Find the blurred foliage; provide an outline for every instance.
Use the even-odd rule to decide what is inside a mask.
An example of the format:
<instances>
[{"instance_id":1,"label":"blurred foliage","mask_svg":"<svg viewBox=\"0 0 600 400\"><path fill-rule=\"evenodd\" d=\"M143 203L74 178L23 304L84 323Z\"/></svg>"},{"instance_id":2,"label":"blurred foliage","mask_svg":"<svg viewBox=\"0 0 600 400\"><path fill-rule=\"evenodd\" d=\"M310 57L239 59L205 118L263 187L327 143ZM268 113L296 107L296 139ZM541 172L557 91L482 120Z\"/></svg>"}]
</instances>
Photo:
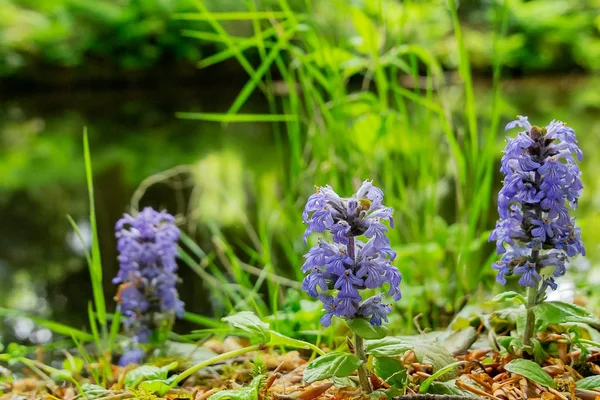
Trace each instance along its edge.
<instances>
[{"instance_id":1,"label":"blurred foliage","mask_svg":"<svg viewBox=\"0 0 600 400\"><path fill-rule=\"evenodd\" d=\"M65 67L147 69L159 63L168 64L192 63L212 55L227 46L221 42L197 41L180 33L190 28L211 33L210 24L206 20L192 21L179 18L180 13L197 11L197 0L0 0L0 74L9 75L46 66ZM600 0L472 0L461 2L459 10L466 43L474 68L483 72L491 71L493 52L491 45L498 7L508 7L507 35L499 41L498 50L506 67L522 72L539 71L563 71L575 68L592 71L600 69ZM393 0L297 0L288 4L300 16L310 8L318 11L315 23L322 27L334 42L355 35L353 28L339 11L354 5L368 16L382 16L383 35L390 48L406 42L428 48L446 69L456 69L458 57L446 0L397 1ZM212 12L248 11L248 1L202 0L202 5ZM224 14L224 26L231 35L246 36L252 32L252 21L241 21ZM281 1L264 0L256 3L259 10L281 10ZM249 58L259 59L255 51Z\"/></svg>"},{"instance_id":2,"label":"blurred foliage","mask_svg":"<svg viewBox=\"0 0 600 400\"><path fill-rule=\"evenodd\" d=\"M73 67L82 65L93 66L96 62L126 68L148 68L165 59L192 61L198 59L199 53L196 44L180 36L181 24L172 18L174 13L189 10L194 2L190 0L130 0L118 1L96 0L0 0L0 72L6 74L39 64L66 67Z\"/></svg>"}]
</instances>

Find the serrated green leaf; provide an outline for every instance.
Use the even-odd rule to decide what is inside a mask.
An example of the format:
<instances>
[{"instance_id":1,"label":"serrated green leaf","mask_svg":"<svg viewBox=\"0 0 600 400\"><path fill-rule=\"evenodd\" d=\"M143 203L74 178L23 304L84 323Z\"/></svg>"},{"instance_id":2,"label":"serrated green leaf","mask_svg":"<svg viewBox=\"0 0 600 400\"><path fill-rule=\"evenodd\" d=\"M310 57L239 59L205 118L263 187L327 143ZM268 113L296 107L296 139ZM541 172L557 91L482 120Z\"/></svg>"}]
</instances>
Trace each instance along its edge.
<instances>
[{"instance_id":1,"label":"serrated green leaf","mask_svg":"<svg viewBox=\"0 0 600 400\"><path fill-rule=\"evenodd\" d=\"M556 383L549 374L536 363L532 361L523 359L515 359L504 366L505 370L515 374L520 375L537 383L546 387L556 388Z\"/></svg>"},{"instance_id":2,"label":"serrated green leaf","mask_svg":"<svg viewBox=\"0 0 600 400\"><path fill-rule=\"evenodd\" d=\"M347 324L352 331L356 334L364 339L379 339L384 338L387 334L387 328L382 326L376 326L372 325L369 321L364 318L354 318L347 321Z\"/></svg>"},{"instance_id":3,"label":"serrated green leaf","mask_svg":"<svg viewBox=\"0 0 600 400\"><path fill-rule=\"evenodd\" d=\"M593 375L595 376L590 376L582 379L576 382L576 387L580 389L600 389L600 375Z\"/></svg>"},{"instance_id":4,"label":"serrated green leaf","mask_svg":"<svg viewBox=\"0 0 600 400\"><path fill-rule=\"evenodd\" d=\"M405 387L407 375L406 370L400 361L394 358L388 357L373 357L373 368L376 375L377 376L382 379L391 386L401 388Z\"/></svg>"},{"instance_id":5,"label":"serrated green leaf","mask_svg":"<svg viewBox=\"0 0 600 400\"><path fill-rule=\"evenodd\" d=\"M178 363L174 362L170 364L160 368L155 366L148 365L144 365L136 368L128 372L125 378L124 384L126 388L132 387L134 388L138 386L141 382L151 380L162 380L166 379L169 371L177 367Z\"/></svg>"},{"instance_id":6,"label":"serrated green leaf","mask_svg":"<svg viewBox=\"0 0 600 400\"><path fill-rule=\"evenodd\" d=\"M224 318L222 320L231 324L235 327L249 333L254 337L259 338L262 343L268 342L270 337L269 331L269 324L262 321L253 313L248 311L244 311Z\"/></svg>"},{"instance_id":7,"label":"serrated green leaf","mask_svg":"<svg viewBox=\"0 0 600 400\"><path fill-rule=\"evenodd\" d=\"M573 304L555 301L551 302L544 302L539 304L534 307L534 312L537 320L538 320L545 324L580 323L584 323L596 328L600 326L600 318L583 308Z\"/></svg>"},{"instance_id":8,"label":"serrated green leaf","mask_svg":"<svg viewBox=\"0 0 600 400\"><path fill-rule=\"evenodd\" d=\"M365 340L365 349L366 353L377 357L391 357L403 355L407 351L413 349L414 345L404 337L388 337L378 340Z\"/></svg>"},{"instance_id":9,"label":"serrated green leaf","mask_svg":"<svg viewBox=\"0 0 600 400\"><path fill-rule=\"evenodd\" d=\"M338 352L332 352L316 359L307 366L304 372L304 380L309 383L333 377L346 377L353 373L363 363L357 357L351 354Z\"/></svg>"}]
</instances>

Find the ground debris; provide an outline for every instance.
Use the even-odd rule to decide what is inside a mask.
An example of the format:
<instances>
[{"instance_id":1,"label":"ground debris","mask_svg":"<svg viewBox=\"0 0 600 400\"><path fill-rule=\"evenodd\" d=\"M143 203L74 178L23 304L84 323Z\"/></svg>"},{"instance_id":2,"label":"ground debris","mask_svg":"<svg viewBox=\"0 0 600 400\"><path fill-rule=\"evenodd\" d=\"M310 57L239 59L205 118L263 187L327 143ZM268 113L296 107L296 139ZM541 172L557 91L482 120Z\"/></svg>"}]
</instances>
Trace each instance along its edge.
<instances>
[{"instance_id":1,"label":"ground debris","mask_svg":"<svg viewBox=\"0 0 600 400\"><path fill-rule=\"evenodd\" d=\"M179 388L170 390L163 398L170 400L206 400L221 390L236 390L246 387L257 373L264 375L258 400L360 400L375 399L365 395L358 386L356 375L333 382L326 380L309 384L304 382L303 375L309 353L292 351L281 354L275 351L257 351L216 364L192 376ZM548 358L541 366L556 382L556 388L545 387L525 377L506 371L503 367L516 356L489 350L478 349L453 356L456 360L465 362L458 368L458 376L454 382L458 391L462 390L478 398L494 400L600 400L600 391L576 388L576 382L586 376L596 375L600 352L594 352L585 360L581 359L581 351L561 354L554 358ZM41 379L28 369L22 378L2 383L0 400L52 399L79 400L84 398L73 384L65 383L60 385L47 379ZM418 397L420 385L435 372L432 365L418 362L410 350L401 360L407 370L409 383L404 397ZM134 390L124 388L124 377L133 366L124 368L112 365L112 380L101 400L123 400L131 398L158 399L155 395L142 396ZM370 380L375 389L387 389L390 385L373 375ZM213 349L223 351L243 343L231 341L220 348L216 343L209 344ZM88 374L86 379L81 377L80 384L86 383L97 384ZM386 400L383 394L380 400ZM432 398L438 395L427 395Z\"/></svg>"}]
</instances>

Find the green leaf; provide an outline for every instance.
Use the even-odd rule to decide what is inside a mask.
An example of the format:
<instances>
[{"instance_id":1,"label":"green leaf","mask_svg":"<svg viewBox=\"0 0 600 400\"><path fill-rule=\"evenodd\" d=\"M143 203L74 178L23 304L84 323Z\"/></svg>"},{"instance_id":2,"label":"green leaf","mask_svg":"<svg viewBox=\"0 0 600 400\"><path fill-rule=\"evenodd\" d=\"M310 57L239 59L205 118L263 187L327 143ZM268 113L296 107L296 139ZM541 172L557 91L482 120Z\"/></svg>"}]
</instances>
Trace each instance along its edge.
<instances>
[{"instance_id":1,"label":"green leaf","mask_svg":"<svg viewBox=\"0 0 600 400\"><path fill-rule=\"evenodd\" d=\"M394 358L388 357L373 357L373 368L376 375L391 386L401 388L405 387L407 375L406 370L400 361Z\"/></svg>"},{"instance_id":2,"label":"green leaf","mask_svg":"<svg viewBox=\"0 0 600 400\"><path fill-rule=\"evenodd\" d=\"M52 372L50 376L52 380L57 381L69 381L73 379L72 373L70 371L66 370L56 370Z\"/></svg>"},{"instance_id":3,"label":"green leaf","mask_svg":"<svg viewBox=\"0 0 600 400\"><path fill-rule=\"evenodd\" d=\"M346 377L353 373L362 363L357 357L351 354L338 352L333 352L320 357L311 362L306 368L304 372L304 380L309 383L333 377Z\"/></svg>"},{"instance_id":4,"label":"green leaf","mask_svg":"<svg viewBox=\"0 0 600 400\"><path fill-rule=\"evenodd\" d=\"M264 378L264 375L259 375L253 379L249 386L247 387L235 390L225 390L214 394L207 399L209 400L220 400L224 399L235 400L256 400L258 397L258 392Z\"/></svg>"},{"instance_id":5,"label":"green leaf","mask_svg":"<svg viewBox=\"0 0 600 400\"><path fill-rule=\"evenodd\" d=\"M548 358L548 354L545 350L542 344L538 340L531 338L533 339L530 339L533 349L533 353L535 362L541 364L544 360Z\"/></svg>"},{"instance_id":6,"label":"green leaf","mask_svg":"<svg viewBox=\"0 0 600 400\"><path fill-rule=\"evenodd\" d=\"M427 391L427 393L432 394L446 395L468 397L477 397L472 393L461 389L456 386L456 381L454 380L444 382L432 382Z\"/></svg>"},{"instance_id":7,"label":"green leaf","mask_svg":"<svg viewBox=\"0 0 600 400\"><path fill-rule=\"evenodd\" d=\"M509 292L504 292L497 295L490 301L487 303L513 302L514 303L527 304L527 302L525 298L520 294L514 291L507 291Z\"/></svg>"},{"instance_id":8,"label":"green leaf","mask_svg":"<svg viewBox=\"0 0 600 400\"><path fill-rule=\"evenodd\" d=\"M93 400L101 398L106 397L112 393L104 387L94 384L85 383L81 385L81 391L88 399Z\"/></svg>"},{"instance_id":9,"label":"green leaf","mask_svg":"<svg viewBox=\"0 0 600 400\"><path fill-rule=\"evenodd\" d=\"M128 372L125 378L124 384L126 388L131 387L137 387L142 381L153 380L162 380L166 379L169 371L177 367L178 363L174 362L170 364L160 368L155 366L148 365L144 365L136 368Z\"/></svg>"},{"instance_id":10,"label":"green leaf","mask_svg":"<svg viewBox=\"0 0 600 400\"><path fill-rule=\"evenodd\" d=\"M562 302L555 301L553 302L544 302L539 304L534 307L534 311L536 318L546 324L579 323L584 323L596 328L600 326L600 318L581 307L576 305Z\"/></svg>"},{"instance_id":11,"label":"green leaf","mask_svg":"<svg viewBox=\"0 0 600 400\"><path fill-rule=\"evenodd\" d=\"M371 394L369 398L372 399L378 399L382 398L389 399L394 399L404 394L402 390L396 387L393 386L387 389L379 389L375 391Z\"/></svg>"},{"instance_id":12,"label":"green leaf","mask_svg":"<svg viewBox=\"0 0 600 400\"><path fill-rule=\"evenodd\" d=\"M367 319L363 318L354 318L347 321L346 320L347 324L352 331L359 336L365 339L379 339L384 338L387 334L387 328L382 326L375 326L370 323Z\"/></svg>"},{"instance_id":13,"label":"green leaf","mask_svg":"<svg viewBox=\"0 0 600 400\"><path fill-rule=\"evenodd\" d=\"M595 376L590 376L582 379L576 382L576 387L580 389L600 389L600 375L593 375Z\"/></svg>"},{"instance_id":14,"label":"green leaf","mask_svg":"<svg viewBox=\"0 0 600 400\"><path fill-rule=\"evenodd\" d=\"M500 346L507 350L510 354L515 354L515 349L521 349L523 346L522 340L520 338L511 336L498 336L500 337L496 337L496 340Z\"/></svg>"},{"instance_id":15,"label":"green leaf","mask_svg":"<svg viewBox=\"0 0 600 400\"><path fill-rule=\"evenodd\" d=\"M365 341L365 353L378 357L391 357L403 355L405 352L414 348L413 344L403 337L388 337L378 340L369 340Z\"/></svg>"},{"instance_id":16,"label":"green leaf","mask_svg":"<svg viewBox=\"0 0 600 400\"><path fill-rule=\"evenodd\" d=\"M241 312L231 316L225 317L222 320L231 324L235 327L249 333L254 337L260 338L262 343L268 342L270 337L269 331L269 324L262 322L254 313L247 311Z\"/></svg>"},{"instance_id":17,"label":"green leaf","mask_svg":"<svg viewBox=\"0 0 600 400\"><path fill-rule=\"evenodd\" d=\"M320 355L326 354L321 349L310 343L303 341L295 339L289 337L272 330L270 330L270 337L269 346L273 347L278 346L289 347L310 350L314 351Z\"/></svg>"},{"instance_id":18,"label":"green leaf","mask_svg":"<svg viewBox=\"0 0 600 400\"><path fill-rule=\"evenodd\" d=\"M441 343L450 353L455 354L464 352L468 350L476 341L478 337L477 330L471 326L466 327L468 328L453 331L444 338Z\"/></svg>"},{"instance_id":19,"label":"green leaf","mask_svg":"<svg viewBox=\"0 0 600 400\"><path fill-rule=\"evenodd\" d=\"M434 373L454 363L455 360L451 353L441 344L437 341L432 341L418 340L418 336L414 344L414 351L419 362L432 365ZM438 377L439 381L444 381L455 378L457 374L456 369L452 369Z\"/></svg>"},{"instance_id":20,"label":"green leaf","mask_svg":"<svg viewBox=\"0 0 600 400\"><path fill-rule=\"evenodd\" d=\"M27 356L27 347L20 345L16 343L9 343L6 349L6 353L12 358L16 359Z\"/></svg>"},{"instance_id":21,"label":"green leaf","mask_svg":"<svg viewBox=\"0 0 600 400\"><path fill-rule=\"evenodd\" d=\"M84 360L79 357L68 357L70 358L66 358L63 362L62 368L72 373L80 373L82 370L84 366Z\"/></svg>"},{"instance_id":22,"label":"green leaf","mask_svg":"<svg viewBox=\"0 0 600 400\"><path fill-rule=\"evenodd\" d=\"M548 373L542 369L539 365L532 361L523 359L515 359L504 366L505 370L515 374L520 375L537 383L546 387L556 388L556 383Z\"/></svg>"},{"instance_id":23,"label":"green leaf","mask_svg":"<svg viewBox=\"0 0 600 400\"><path fill-rule=\"evenodd\" d=\"M174 375L167 379L163 379L147 380L141 382L138 387L145 390L146 392L155 394L162 397L173 387L176 380L178 376Z\"/></svg>"},{"instance_id":24,"label":"green leaf","mask_svg":"<svg viewBox=\"0 0 600 400\"><path fill-rule=\"evenodd\" d=\"M406 336L388 337L377 340L369 340L365 341L365 352L375 357L393 357L402 355L409 350L413 350L420 363L432 364L434 373L446 366L455 362L455 360L451 353L437 340L426 335L412 337ZM453 370L439 377L442 381L454 378L457 372Z\"/></svg>"}]
</instances>

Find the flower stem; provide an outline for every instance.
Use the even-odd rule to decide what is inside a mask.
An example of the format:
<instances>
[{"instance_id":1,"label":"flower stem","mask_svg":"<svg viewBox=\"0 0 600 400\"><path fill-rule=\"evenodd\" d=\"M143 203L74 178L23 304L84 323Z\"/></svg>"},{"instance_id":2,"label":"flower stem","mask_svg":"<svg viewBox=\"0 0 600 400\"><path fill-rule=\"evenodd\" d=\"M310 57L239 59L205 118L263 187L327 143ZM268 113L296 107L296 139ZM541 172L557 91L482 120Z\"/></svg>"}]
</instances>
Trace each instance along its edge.
<instances>
[{"instance_id":1,"label":"flower stem","mask_svg":"<svg viewBox=\"0 0 600 400\"><path fill-rule=\"evenodd\" d=\"M355 333L354 336L354 340L355 354L362 362L358 369L358 373L360 385L363 391L368 394L372 393L372 389L370 384L368 371L366 366L367 358L364 349L364 343L362 337ZM355 239L351 236L348 243L347 248L348 255L354 262L356 257L355 252Z\"/></svg>"},{"instance_id":2,"label":"flower stem","mask_svg":"<svg viewBox=\"0 0 600 400\"><path fill-rule=\"evenodd\" d=\"M357 356L362 362L358 369L358 374L360 385L364 393L370 394L372 391L371 385L369 379L368 371L366 366L367 358L365 353L364 348L363 338L355 333L354 336L354 342L355 352Z\"/></svg>"},{"instance_id":3,"label":"flower stem","mask_svg":"<svg viewBox=\"0 0 600 400\"><path fill-rule=\"evenodd\" d=\"M534 287L529 287L528 291L526 315L526 322L525 329L523 333L523 339L522 337L523 344L528 346L531 345L531 339L534 333L535 323L535 317L534 308L536 304L539 284Z\"/></svg>"}]
</instances>

